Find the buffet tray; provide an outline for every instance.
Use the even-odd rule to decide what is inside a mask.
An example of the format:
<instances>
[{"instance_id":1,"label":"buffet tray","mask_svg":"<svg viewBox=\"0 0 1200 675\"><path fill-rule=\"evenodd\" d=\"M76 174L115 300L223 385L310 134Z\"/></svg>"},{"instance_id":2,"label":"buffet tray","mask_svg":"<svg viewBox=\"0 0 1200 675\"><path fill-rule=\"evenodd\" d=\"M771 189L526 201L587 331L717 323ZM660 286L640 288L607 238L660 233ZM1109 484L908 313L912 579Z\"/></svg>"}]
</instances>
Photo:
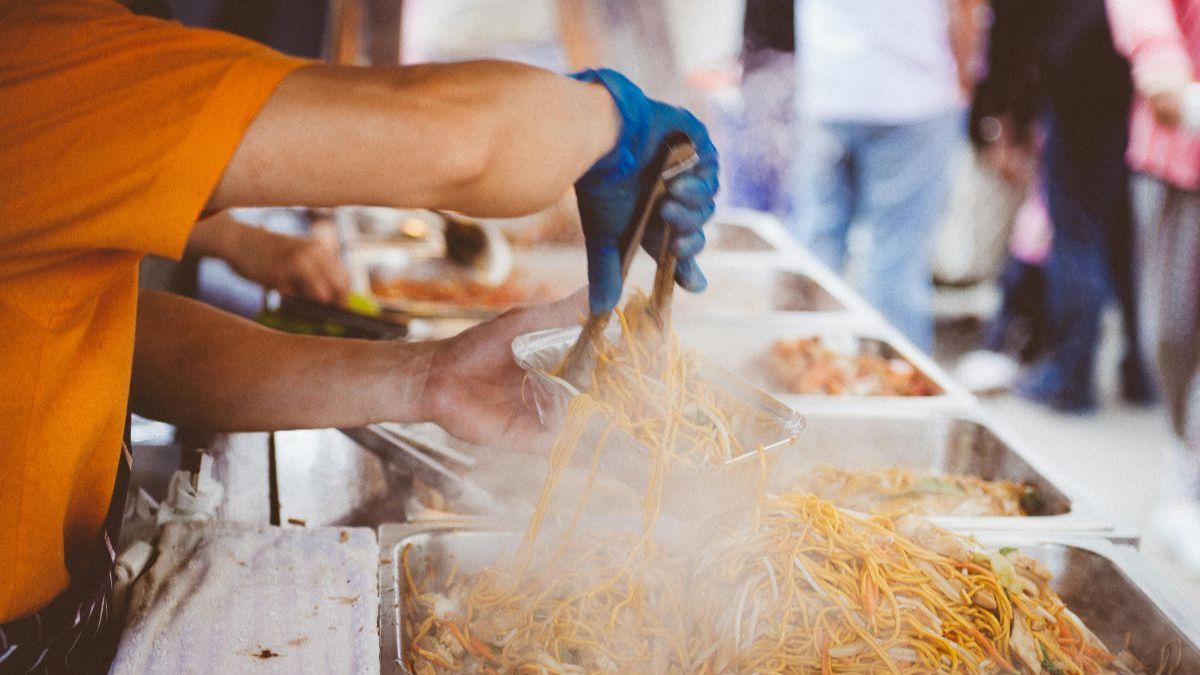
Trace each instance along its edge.
<instances>
[{"instance_id":1,"label":"buffet tray","mask_svg":"<svg viewBox=\"0 0 1200 675\"><path fill-rule=\"evenodd\" d=\"M1035 488L1039 508L1030 516L925 516L937 524L959 532L1020 531L1104 537L1124 542L1137 542L1135 534L1117 528L1063 480L1018 443L975 413L904 408L885 411L863 406L848 406L837 409L814 410L805 414L805 427L794 445L781 452L771 470L771 487L782 492L811 466L824 465L852 469L899 467L936 474L962 474L990 480L1010 480ZM502 493L510 486L520 484L536 493L545 467L542 458L481 454L486 463L473 474L484 489ZM476 518L483 512L460 503L455 497L455 485L430 474L425 482L443 491L453 517ZM447 519L447 511L430 511L412 495L405 495L405 522L435 522ZM500 500L494 513L512 517L526 517L533 504ZM620 499L623 492L614 486L612 500ZM571 469L586 475L586 466Z\"/></svg>"},{"instance_id":2,"label":"buffet tray","mask_svg":"<svg viewBox=\"0 0 1200 675\"><path fill-rule=\"evenodd\" d=\"M704 253L699 262L709 282L707 290L701 294L678 293L673 300L681 312L699 314L738 314L748 312L844 312L852 305L864 305L850 290L830 275L814 270L815 266L803 264L798 256L775 253L712 253ZM582 247L549 245L536 248L513 250L513 267L522 284L543 290L547 300L562 297L586 285L586 255ZM375 247L350 252L346 259L354 290L370 293L370 278L404 277L407 270L420 268L420 276L431 276L431 265L444 264L449 270L454 265L444 259L423 257L400 248ZM632 288L651 289L656 263L649 255L639 255L634 258L627 283ZM386 306L390 301L385 298L380 301Z\"/></svg>"},{"instance_id":3,"label":"buffet tray","mask_svg":"<svg viewBox=\"0 0 1200 675\"><path fill-rule=\"evenodd\" d=\"M964 408L975 402L974 397L925 355L902 338L864 318L846 318L782 315L756 317L676 317L675 330L690 347L714 359L723 366L770 392L782 401L802 411L832 405L842 407L848 402L859 402L890 407L897 405L944 408ZM767 357L775 341L819 336L829 349L854 355L873 354L905 362L932 382L939 393L929 396L891 396L795 394L783 390L769 375Z\"/></svg>"},{"instance_id":4,"label":"buffet tray","mask_svg":"<svg viewBox=\"0 0 1200 675\"><path fill-rule=\"evenodd\" d=\"M406 299L375 293L372 287L373 280L384 283L397 279L417 281L447 281L456 279L464 283L475 278L469 269L444 257L414 254L401 248L380 247L355 251L348 255L347 266L354 290L372 295L383 308L429 318L449 317L483 319L508 309L510 305L461 305L454 302ZM518 249L512 251L512 271L508 281L527 296L511 304L524 304L555 300L566 296L587 284L586 255L583 249L564 246L551 246L536 250Z\"/></svg>"},{"instance_id":5,"label":"buffet tray","mask_svg":"<svg viewBox=\"0 0 1200 675\"><path fill-rule=\"evenodd\" d=\"M757 253L789 251L797 247L795 240L786 230L780 221L771 214L744 208L726 207L718 209L712 218L704 227L707 241L705 252L752 252Z\"/></svg>"},{"instance_id":6,"label":"buffet tray","mask_svg":"<svg viewBox=\"0 0 1200 675\"><path fill-rule=\"evenodd\" d=\"M673 300L676 315L700 315L733 316L797 312L802 313L831 313L843 316L850 310L867 308L851 290L831 275L822 274L815 265L806 265L795 255L773 254L718 253L704 253L697 261L708 280L708 288L700 294L676 293Z\"/></svg>"},{"instance_id":7,"label":"buffet tray","mask_svg":"<svg viewBox=\"0 0 1200 675\"><path fill-rule=\"evenodd\" d=\"M1114 530L1112 524L1078 495L1072 488L1051 474L1036 457L1023 451L1020 445L974 413L897 408L886 412L875 407L853 406L805 411L806 426L796 447L783 452L772 469L772 487L783 489L810 467L825 464L845 469L899 467L939 474L963 474L990 480L1008 480L1029 485L1036 490L1040 503L1037 513L1027 516L926 516L929 520L954 531L971 533L1000 530L1097 535L1132 542L1133 536Z\"/></svg>"},{"instance_id":8,"label":"buffet tray","mask_svg":"<svg viewBox=\"0 0 1200 675\"><path fill-rule=\"evenodd\" d=\"M1200 673L1200 636L1193 618L1173 604L1135 548L1096 538L1058 538L1036 534L995 532L978 537L988 547L1015 546L1047 566L1055 577L1051 584L1072 610L1111 648L1117 649L1128 641L1130 651L1153 671L1164 652L1179 662L1178 673ZM409 673L400 658L404 651L401 552L411 544L410 560L431 560L436 569L447 569L456 562L463 571L470 572L493 561L501 553L514 550L521 535L492 527L434 523L417 525L384 525L380 527L380 626L382 673Z\"/></svg>"},{"instance_id":9,"label":"buffet tray","mask_svg":"<svg viewBox=\"0 0 1200 675\"><path fill-rule=\"evenodd\" d=\"M1163 673L1200 673L1200 617L1194 604L1189 605L1168 588L1135 546L1100 538L1062 536L1025 532L980 533L976 539L989 548L1016 547L1046 565L1054 575L1051 585L1067 604L1111 648L1125 645L1153 673L1163 660L1176 667L1162 669Z\"/></svg>"}]
</instances>

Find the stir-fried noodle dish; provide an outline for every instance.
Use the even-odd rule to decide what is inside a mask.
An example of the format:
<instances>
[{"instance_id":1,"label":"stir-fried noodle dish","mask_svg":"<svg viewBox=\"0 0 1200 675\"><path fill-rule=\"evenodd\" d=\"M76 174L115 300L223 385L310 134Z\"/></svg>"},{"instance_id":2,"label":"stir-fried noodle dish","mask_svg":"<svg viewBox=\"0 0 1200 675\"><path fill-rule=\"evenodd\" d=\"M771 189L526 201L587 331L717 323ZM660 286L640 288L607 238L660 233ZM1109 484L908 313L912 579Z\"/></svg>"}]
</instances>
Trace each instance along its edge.
<instances>
[{"instance_id":1,"label":"stir-fried noodle dish","mask_svg":"<svg viewBox=\"0 0 1200 675\"><path fill-rule=\"evenodd\" d=\"M1018 550L991 551L909 514L856 514L810 493L771 493L765 489L768 465L743 511L694 526L697 537L662 536L675 519L663 509L663 479L675 466L718 465L730 457L761 450L740 445L711 402L721 400L691 375L688 356L638 296L619 314L621 336L602 345L588 389L573 398L551 454L550 467L536 509L518 546L482 569L444 569L406 548L402 550L404 662L417 675L456 673L979 673L1151 673L1133 655L1102 643L1049 587L1050 571ZM576 451L597 471L592 437L583 432L599 418L611 433L628 433L645 447L646 489L630 528L600 528L581 517L590 491L583 489L575 513L546 514L559 478Z\"/></svg>"},{"instance_id":2,"label":"stir-fried noodle dish","mask_svg":"<svg viewBox=\"0 0 1200 675\"><path fill-rule=\"evenodd\" d=\"M1037 514L1040 503L1037 491L1029 485L1009 480L988 480L975 476L955 474L938 475L899 467L856 469L819 465L806 470L804 474L788 486L789 491L812 494L847 509L874 514L904 513L908 514L974 517L989 516L1022 516Z\"/></svg>"}]
</instances>

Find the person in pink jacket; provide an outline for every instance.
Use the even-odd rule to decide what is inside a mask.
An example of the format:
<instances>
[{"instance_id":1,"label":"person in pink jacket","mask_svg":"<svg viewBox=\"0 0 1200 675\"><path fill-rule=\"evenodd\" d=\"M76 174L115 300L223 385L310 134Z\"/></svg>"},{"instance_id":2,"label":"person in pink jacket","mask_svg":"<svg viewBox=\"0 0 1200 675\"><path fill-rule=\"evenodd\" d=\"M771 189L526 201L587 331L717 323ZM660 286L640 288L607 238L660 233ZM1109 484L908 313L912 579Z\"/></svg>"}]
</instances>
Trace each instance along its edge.
<instances>
[{"instance_id":1,"label":"person in pink jacket","mask_svg":"<svg viewBox=\"0 0 1200 675\"><path fill-rule=\"evenodd\" d=\"M1200 59L1200 0L1106 0L1116 46L1130 59L1137 94L1131 115L1127 160L1134 173L1132 191L1144 277L1141 285L1143 334L1157 352L1160 385L1176 431L1187 449L1175 452L1166 472L1170 484L1153 520L1156 531L1189 571L1200 576L1200 437L1200 84L1196 83Z\"/></svg>"}]
</instances>

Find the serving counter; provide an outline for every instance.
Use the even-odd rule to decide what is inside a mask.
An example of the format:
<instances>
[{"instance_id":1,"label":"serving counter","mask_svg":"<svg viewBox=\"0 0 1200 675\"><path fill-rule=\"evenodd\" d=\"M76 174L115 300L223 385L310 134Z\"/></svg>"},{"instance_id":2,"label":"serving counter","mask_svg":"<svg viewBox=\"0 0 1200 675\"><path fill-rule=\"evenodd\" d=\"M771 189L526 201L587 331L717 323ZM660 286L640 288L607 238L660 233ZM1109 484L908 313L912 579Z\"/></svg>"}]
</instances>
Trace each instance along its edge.
<instances>
[{"instance_id":1,"label":"serving counter","mask_svg":"<svg viewBox=\"0 0 1200 675\"><path fill-rule=\"evenodd\" d=\"M1194 611L1162 587L1136 551L1137 537L1110 522L1072 483L1071 477L1049 466L1010 430L990 417L973 397L891 326L832 272L794 244L778 222L762 214L733 210L716 215L713 248L699 259L710 281L710 291L698 297L676 294L676 324L680 339L744 379L766 389L805 417L805 428L772 468L771 483L781 487L819 465L855 470L894 466L935 475L962 474L1024 486L1029 498L1020 516L931 514L933 522L995 547L1018 546L1055 572L1055 590L1110 646L1125 641L1142 661L1157 663L1159 649L1175 649L1180 672L1200 672L1200 624ZM498 537L470 524L480 515L477 503L456 502L463 478L484 494L500 483L529 486L525 493L535 493L545 469L545 461L522 456L504 456L445 437L419 436L416 446L443 444L459 459L462 476L447 478L387 439L391 431L370 430L321 430L232 435L209 448L214 458L213 476L226 487L218 519L288 528L373 527L379 536L379 623L357 628L379 631L383 672L403 672L398 560L403 545L446 558L489 545ZM771 351L781 340L814 339L860 369L870 359L920 375L930 386L918 394L882 393L854 384L793 390L772 371ZM514 259L519 277L549 296L564 295L582 282L583 253L569 247L517 250ZM385 267L404 268L406 256L351 240L347 243L361 290L369 291L372 276ZM493 503L519 522L533 507L496 497ZM630 278L648 288L648 258L636 264ZM481 317L459 317L428 334L457 330Z\"/></svg>"}]
</instances>

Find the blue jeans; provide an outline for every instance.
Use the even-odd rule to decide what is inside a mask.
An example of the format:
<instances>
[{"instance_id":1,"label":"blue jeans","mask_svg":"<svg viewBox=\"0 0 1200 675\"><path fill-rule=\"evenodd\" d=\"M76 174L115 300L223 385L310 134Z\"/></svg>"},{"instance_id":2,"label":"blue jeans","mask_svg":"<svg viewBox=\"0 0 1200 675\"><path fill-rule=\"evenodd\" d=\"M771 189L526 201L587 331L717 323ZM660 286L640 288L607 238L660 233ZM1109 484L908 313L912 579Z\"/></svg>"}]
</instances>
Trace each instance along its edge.
<instances>
[{"instance_id":1,"label":"blue jeans","mask_svg":"<svg viewBox=\"0 0 1200 675\"><path fill-rule=\"evenodd\" d=\"M931 264L933 231L948 195L950 159L963 136L963 115L956 110L927 120L900 124L848 122L826 122L809 125L796 154L796 174L800 180L793 230L798 239L823 261L839 272L845 267L850 226L857 222L870 229L872 243L861 288L862 294L921 349L933 349L932 297L933 293Z\"/></svg>"},{"instance_id":2,"label":"blue jeans","mask_svg":"<svg viewBox=\"0 0 1200 675\"><path fill-rule=\"evenodd\" d=\"M744 71L741 89L743 107L740 114L730 115L731 139L722 146L723 190L730 205L769 212L786 221L790 217L792 184L788 179L794 116L793 106L795 71L793 54L766 50L758 56L759 66Z\"/></svg>"},{"instance_id":3,"label":"blue jeans","mask_svg":"<svg viewBox=\"0 0 1200 675\"><path fill-rule=\"evenodd\" d=\"M1133 236L1128 173L1123 155L1127 137L1124 125L1114 128L1084 155L1065 140L1059 119L1051 112L1047 118L1042 160L1046 204L1053 228L1052 251L1045 268L1048 334L1047 355L1018 388L1026 395L1064 410L1087 411L1095 405L1094 364L1100 340L1102 310L1112 298L1119 303L1123 316L1125 351L1121 366L1121 382L1125 398L1138 403L1152 397L1151 387L1141 361L1134 282Z\"/></svg>"}]
</instances>

